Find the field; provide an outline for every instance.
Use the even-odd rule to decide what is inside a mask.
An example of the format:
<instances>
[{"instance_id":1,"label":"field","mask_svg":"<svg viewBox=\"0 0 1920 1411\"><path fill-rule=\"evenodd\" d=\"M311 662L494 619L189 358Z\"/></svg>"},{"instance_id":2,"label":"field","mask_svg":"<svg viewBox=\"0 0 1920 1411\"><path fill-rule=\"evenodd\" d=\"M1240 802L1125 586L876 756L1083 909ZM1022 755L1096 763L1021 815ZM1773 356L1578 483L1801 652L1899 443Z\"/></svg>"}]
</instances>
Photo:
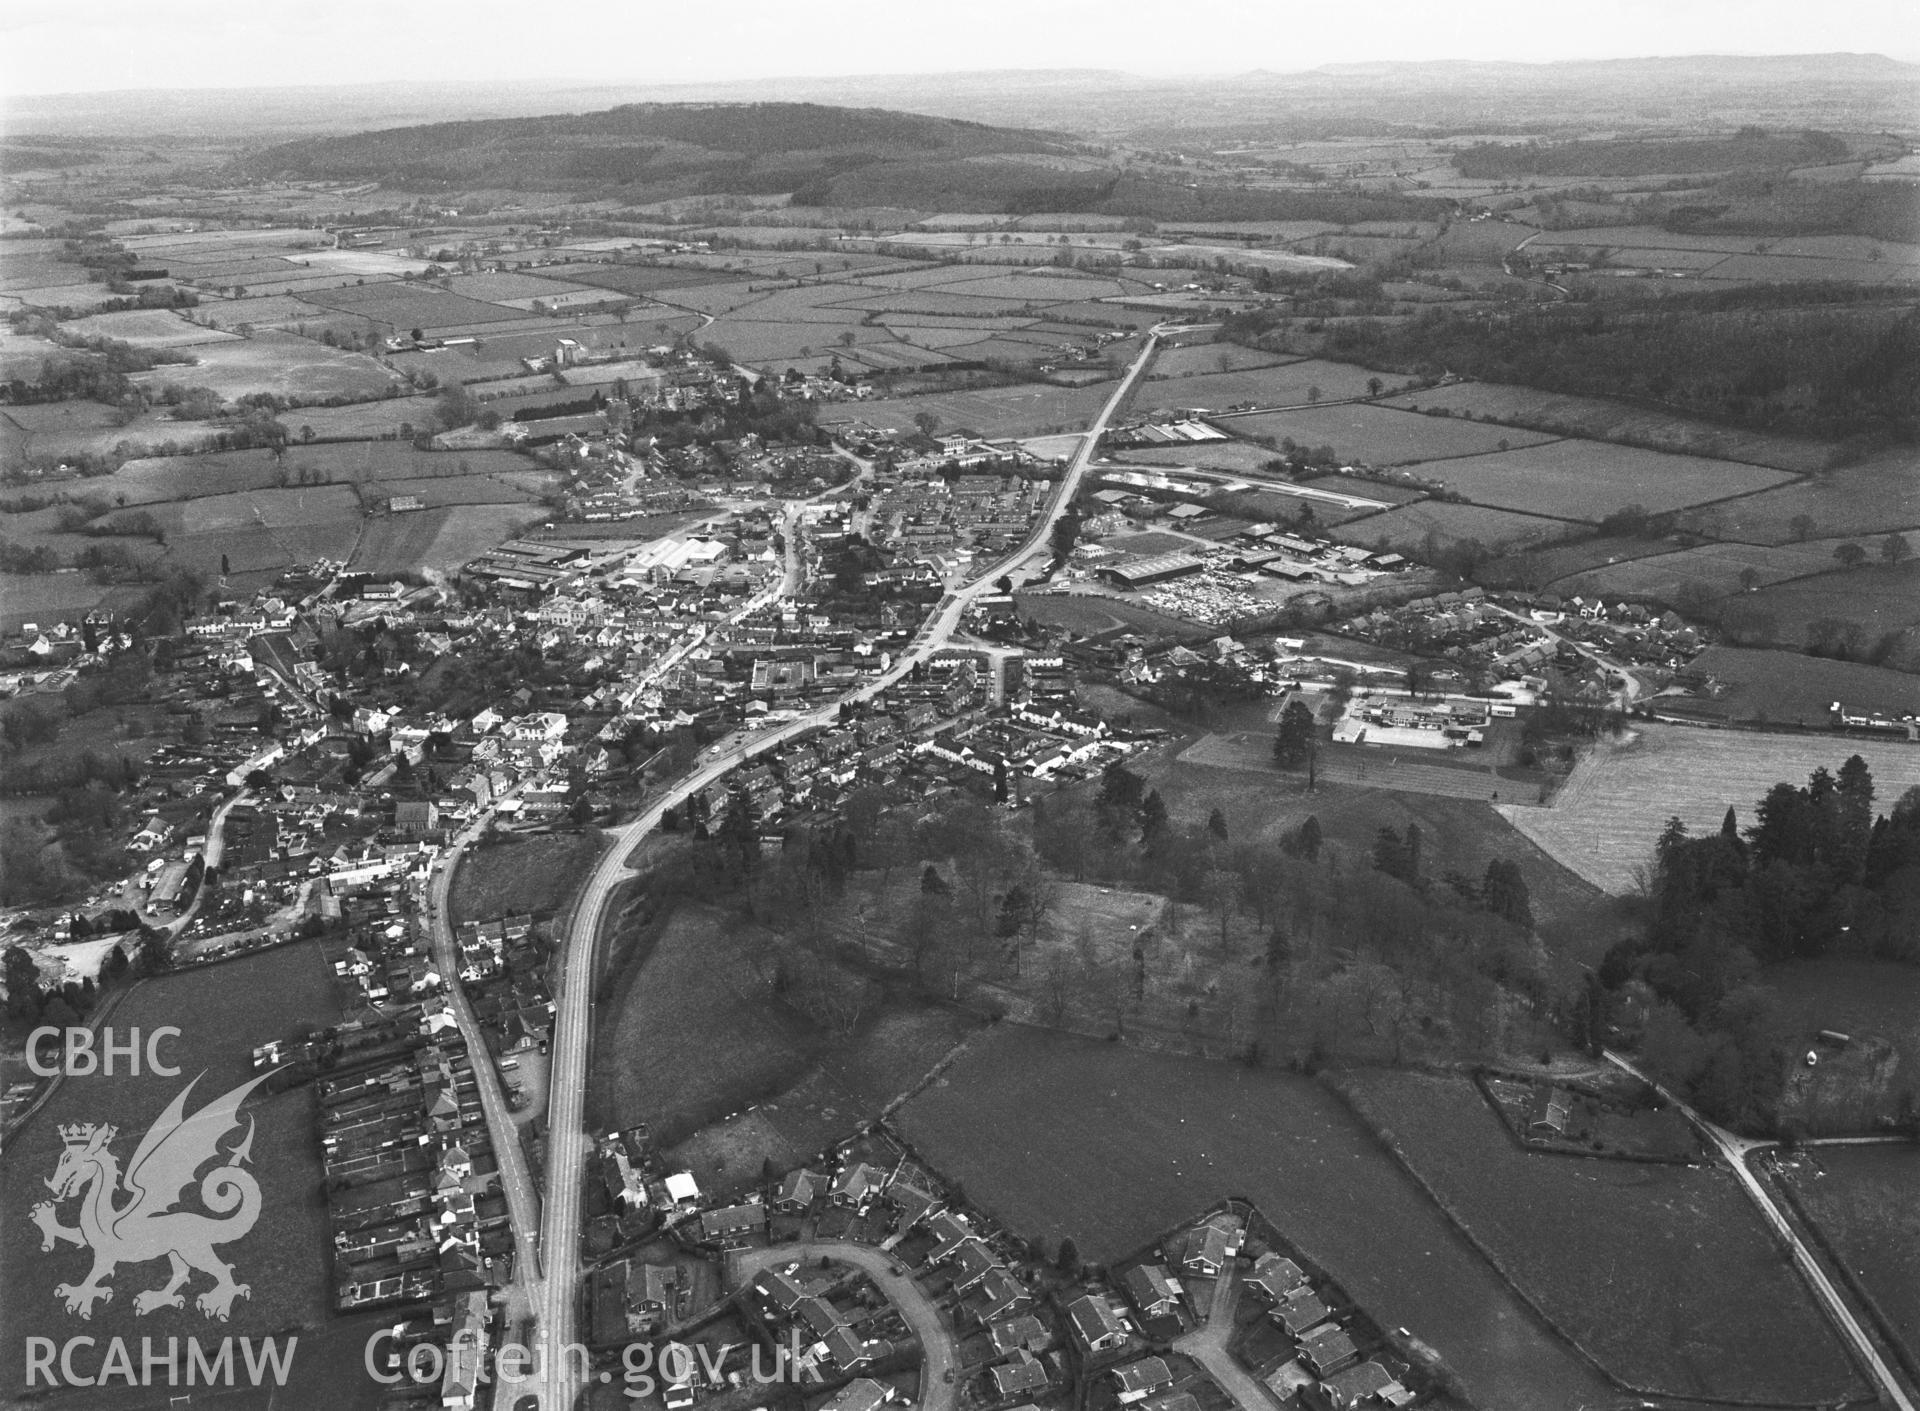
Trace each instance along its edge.
<instances>
[{"instance_id":1,"label":"field","mask_svg":"<svg viewBox=\"0 0 1920 1411\"><path fill-rule=\"evenodd\" d=\"M1794 521L1802 516L1811 522L1809 536L1864 535L1920 527L1920 453L1909 447L1882 453L1859 464L1817 474L1810 479L1718 506L1713 510L1717 534L1765 543L1785 543L1799 534Z\"/></svg>"},{"instance_id":2,"label":"field","mask_svg":"<svg viewBox=\"0 0 1920 1411\"><path fill-rule=\"evenodd\" d=\"M1289 439L1308 447L1330 445L1341 459L1375 465L1407 464L1491 453L1508 448L1536 445L1554 438L1534 432L1420 415L1372 405L1345 405L1333 407L1236 417L1226 425L1234 434Z\"/></svg>"},{"instance_id":3,"label":"field","mask_svg":"<svg viewBox=\"0 0 1920 1411\"><path fill-rule=\"evenodd\" d=\"M1878 1037L1890 1043L1898 1056L1897 1085L1920 1086L1920 968L1888 961L1845 960L1831 957L1813 961L1788 961L1767 966L1758 977L1773 993L1790 1022L1808 1039L1822 1029L1837 1029L1856 1038ZM1883 811L1891 807L1898 795L1876 781L1877 807Z\"/></svg>"},{"instance_id":4,"label":"field","mask_svg":"<svg viewBox=\"0 0 1920 1411\"><path fill-rule=\"evenodd\" d=\"M1476 1405L1567 1411L1608 1398L1607 1384L1537 1322L1335 1099L1309 1079L1244 1066L1168 1057L1004 1023L983 1037L938 1082L903 1107L897 1120L904 1134L947 1176L963 1181L970 1197L1023 1235L1052 1241L1070 1234L1086 1259L1110 1262L1229 1194L1249 1198L1384 1326L1404 1326L1440 1352Z\"/></svg>"},{"instance_id":5,"label":"field","mask_svg":"<svg viewBox=\"0 0 1920 1411\"><path fill-rule=\"evenodd\" d=\"M1098 633L1121 627L1152 637L1189 639L1207 634L1207 629L1161 614L1122 598L1086 593L1029 593L1015 595L1022 621L1029 617L1043 624L1063 626L1082 633Z\"/></svg>"},{"instance_id":6,"label":"field","mask_svg":"<svg viewBox=\"0 0 1920 1411\"><path fill-rule=\"evenodd\" d=\"M1364 1070L1342 1077L1341 1087L1475 1241L1568 1337L1636 1390L1757 1405L1793 1405L1844 1400L1862 1391L1851 1361L1729 1173L1719 1169L1545 1156L1519 1149L1468 1077Z\"/></svg>"},{"instance_id":7,"label":"field","mask_svg":"<svg viewBox=\"0 0 1920 1411\"><path fill-rule=\"evenodd\" d=\"M1920 671L1920 561L1910 560L1896 568L1875 562L1858 569L1781 583L1746 596L1746 601L1776 617L1775 641L1796 646L1809 642L1812 624L1828 619L1860 625L1865 645L1872 646L1891 634L1895 639L1884 661L1905 671Z\"/></svg>"},{"instance_id":8,"label":"field","mask_svg":"<svg viewBox=\"0 0 1920 1411\"><path fill-rule=\"evenodd\" d=\"M525 315L520 311L442 291L431 285L408 285L390 281L307 292L303 297L316 305L373 319L403 335L416 326L427 333L524 319Z\"/></svg>"},{"instance_id":9,"label":"field","mask_svg":"<svg viewBox=\"0 0 1920 1411\"><path fill-rule=\"evenodd\" d=\"M150 309L99 314L65 323L64 330L81 336L116 339L140 348L170 348L238 341L238 335L200 326L171 311Z\"/></svg>"},{"instance_id":10,"label":"field","mask_svg":"<svg viewBox=\"0 0 1920 1411\"><path fill-rule=\"evenodd\" d=\"M1662 699L1659 705L1706 719L1825 723L1831 703L1837 699L1849 706L1899 715L1913 710L1920 701L1920 683L1910 674L1865 664L1809 657L1796 652L1748 649L1715 644L1695 658L1693 668L1707 673L1730 688L1724 696Z\"/></svg>"},{"instance_id":11,"label":"field","mask_svg":"<svg viewBox=\"0 0 1920 1411\"><path fill-rule=\"evenodd\" d=\"M1369 379L1376 376L1370 369L1348 364L1308 359L1270 367L1223 373L1205 371L1192 376L1163 377L1142 385L1131 402L1137 411L1171 407L1202 407L1217 411L1244 404L1262 407L1304 406L1310 402L1310 389L1317 387L1326 400L1365 396ZM1162 359L1156 359L1154 370L1160 372Z\"/></svg>"},{"instance_id":12,"label":"field","mask_svg":"<svg viewBox=\"0 0 1920 1411\"><path fill-rule=\"evenodd\" d=\"M10 575L0 580L0 630L12 633L29 621L45 626L60 620L77 621L89 611L105 603L130 602L142 592L137 588L111 588L94 583L89 575L77 572L61 572L52 574Z\"/></svg>"},{"instance_id":13,"label":"field","mask_svg":"<svg viewBox=\"0 0 1920 1411\"><path fill-rule=\"evenodd\" d=\"M431 569L448 572L548 516L544 508L519 504L459 504L448 507L377 517L367 522L352 561L353 569L379 574Z\"/></svg>"},{"instance_id":14,"label":"field","mask_svg":"<svg viewBox=\"0 0 1920 1411\"><path fill-rule=\"evenodd\" d=\"M1593 521L1632 503L1657 513L1780 485L1788 479L1783 473L1727 462L1672 455L1582 440L1564 440L1533 448L1453 460L1428 472L1474 503Z\"/></svg>"},{"instance_id":15,"label":"field","mask_svg":"<svg viewBox=\"0 0 1920 1411\"><path fill-rule=\"evenodd\" d=\"M183 1031L169 1055L184 1071L177 1080L155 1076L71 1078L11 1145L0 1172L8 1218L0 1229L0 1259L8 1273L0 1288L9 1335L0 1351L0 1385L9 1393L22 1385L21 1340L29 1334L64 1339L83 1330L94 1337L126 1336L137 1350L140 1336L263 1336L302 1331L290 1396L283 1390L273 1405L341 1406L340 1392L361 1380L314 1378L315 1342L348 1325L328 1322L327 1226L310 1087L251 1099L244 1110L254 1123L250 1164L262 1187L262 1214L253 1231L224 1250L252 1295L235 1302L230 1323L216 1325L189 1305L136 1317L132 1295L161 1283L165 1269L153 1264L123 1265L114 1281L117 1296L84 1325L63 1312L52 1285L84 1275L84 1255L66 1246L42 1255L37 1231L26 1217L59 1153L59 1125L78 1121L111 1122L120 1130L113 1148L124 1162L173 1094L197 1077L192 1103L205 1103L251 1077L251 1047L340 1017L331 974L316 945L301 943L146 982L128 994L112 1018L121 1030L175 1024ZM63 1402L93 1408L142 1404L87 1391ZM221 1405L264 1407L266 1396L222 1398ZM189 1294L207 1285L198 1274Z\"/></svg>"},{"instance_id":16,"label":"field","mask_svg":"<svg viewBox=\"0 0 1920 1411\"><path fill-rule=\"evenodd\" d=\"M269 393L286 399L315 400L337 397L368 399L383 397L393 376L367 355L340 351L291 334L263 330L246 339L193 347L194 366L168 365L133 378L144 386L159 388L169 384L209 388L228 401L256 393Z\"/></svg>"},{"instance_id":17,"label":"field","mask_svg":"<svg viewBox=\"0 0 1920 1411\"><path fill-rule=\"evenodd\" d=\"M1748 823L1760 798L1777 781L1801 784L1818 765L1835 772L1848 756L1859 753L1873 770L1878 798L1889 801L1920 782L1920 751L1905 745L1832 738L1713 731L1682 726L1643 725L1624 744L1601 743L1578 764L1549 809L1499 805L1506 819L1566 866L1610 894L1627 895L1636 887L1636 871L1648 862L1663 821L1676 815L1696 834L1717 828L1729 805Z\"/></svg>"},{"instance_id":18,"label":"field","mask_svg":"<svg viewBox=\"0 0 1920 1411\"><path fill-rule=\"evenodd\" d=\"M1760 586L1838 570L1833 554L1840 540L1819 540L1801 544L1764 546L1742 543L1710 543L1679 551L1643 553L1615 564L1595 566L1555 588L1561 594L1592 592L1672 601L1686 583L1700 583L1719 596L1744 591L1740 574L1751 568ZM1642 542L1637 548L1652 547Z\"/></svg>"},{"instance_id":19,"label":"field","mask_svg":"<svg viewBox=\"0 0 1920 1411\"><path fill-rule=\"evenodd\" d=\"M1736 429L1651 411L1603 399L1563 395L1514 385L1467 382L1413 392L1392 401L1396 406L1449 409L1456 416L1466 414L1558 433L1644 446L1660 450L1764 465L1802 474L1821 468L1831 450L1821 443Z\"/></svg>"},{"instance_id":20,"label":"field","mask_svg":"<svg viewBox=\"0 0 1920 1411\"><path fill-rule=\"evenodd\" d=\"M1251 368L1276 366L1292 360L1285 356L1231 343L1197 343L1163 347L1156 355L1147 375L1150 380L1185 377L1202 374L1219 374L1224 359L1225 371L1239 371Z\"/></svg>"},{"instance_id":21,"label":"field","mask_svg":"<svg viewBox=\"0 0 1920 1411\"><path fill-rule=\"evenodd\" d=\"M1428 532L1437 535L1442 541L1476 539L1488 546L1531 546L1582 532L1583 526L1563 520L1474 505L1428 501L1409 505L1345 523L1332 536L1346 543L1371 546L1384 539L1396 549L1420 548Z\"/></svg>"},{"instance_id":22,"label":"field","mask_svg":"<svg viewBox=\"0 0 1920 1411\"><path fill-rule=\"evenodd\" d=\"M508 914L556 911L565 904L600 850L600 840L596 833L542 835L464 852L449 893L449 908L454 924L490 919Z\"/></svg>"},{"instance_id":23,"label":"field","mask_svg":"<svg viewBox=\"0 0 1920 1411\"><path fill-rule=\"evenodd\" d=\"M829 426L857 421L909 431L918 412L933 413L942 431L969 430L986 437L1028 436L1080 428L1091 422L1111 393L1110 387L1064 388L1041 384L1023 384L970 392L936 393L907 398L836 404L820 409L819 422Z\"/></svg>"},{"instance_id":24,"label":"field","mask_svg":"<svg viewBox=\"0 0 1920 1411\"><path fill-rule=\"evenodd\" d=\"M1859 1280L1882 1311L1900 1345L1910 1374L1920 1362L1920 1152L1911 1146L1824 1148L1796 1157L1784 1165L1783 1179L1835 1254Z\"/></svg>"}]
</instances>

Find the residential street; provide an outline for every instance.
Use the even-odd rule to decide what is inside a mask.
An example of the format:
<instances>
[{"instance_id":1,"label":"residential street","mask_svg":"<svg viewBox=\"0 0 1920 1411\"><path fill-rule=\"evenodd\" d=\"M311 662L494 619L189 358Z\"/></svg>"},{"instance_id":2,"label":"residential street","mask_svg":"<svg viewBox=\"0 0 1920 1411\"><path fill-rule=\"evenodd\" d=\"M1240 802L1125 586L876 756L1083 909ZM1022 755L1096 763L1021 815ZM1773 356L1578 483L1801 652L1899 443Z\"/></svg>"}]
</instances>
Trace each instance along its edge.
<instances>
[{"instance_id":1,"label":"residential street","mask_svg":"<svg viewBox=\"0 0 1920 1411\"><path fill-rule=\"evenodd\" d=\"M1175 1340L1174 1349L1195 1359L1232 1398L1241 1411L1278 1411L1279 1402L1264 1385L1228 1353L1240 1288L1238 1262L1229 1261L1221 1276L1214 1281L1207 1317L1203 1325Z\"/></svg>"},{"instance_id":2,"label":"residential street","mask_svg":"<svg viewBox=\"0 0 1920 1411\"><path fill-rule=\"evenodd\" d=\"M738 1287L765 1269L827 1257L856 1266L869 1275L901 1313L921 1345L923 1355L919 1404L921 1411L955 1411L959 1394L955 1335L938 1309L908 1273L894 1273L895 1261L871 1246L840 1242L813 1242L737 1251L729 1256L730 1285Z\"/></svg>"}]
</instances>

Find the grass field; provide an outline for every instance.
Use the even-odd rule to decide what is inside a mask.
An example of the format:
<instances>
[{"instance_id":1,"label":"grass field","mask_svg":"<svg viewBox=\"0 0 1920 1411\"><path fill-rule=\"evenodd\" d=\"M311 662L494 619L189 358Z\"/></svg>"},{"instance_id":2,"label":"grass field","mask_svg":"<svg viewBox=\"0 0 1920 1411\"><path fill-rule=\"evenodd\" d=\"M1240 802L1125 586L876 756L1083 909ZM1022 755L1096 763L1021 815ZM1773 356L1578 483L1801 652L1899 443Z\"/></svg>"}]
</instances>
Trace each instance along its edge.
<instances>
[{"instance_id":1,"label":"grass field","mask_svg":"<svg viewBox=\"0 0 1920 1411\"><path fill-rule=\"evenodd\" d=\"M1584 526L1564 520L1475 505L1425 501L1346 522L1334 531L1333 537L1345 543L1372 546L1383 538L1398 551L1420 547L1429 532L1443 541L1475 539L1490 547L1526 547L1583 532ZM1354 482L1356 493L1366 493L1365 482Z\"/></svg>"},{"instance_id":2,"label":"grass field","mask_svg":"<svg viewBox=\"0 0 1920 1411\"><path fill-rule=\"evenodd\" d=\"M1883 661L1904 671L1920 671L1920 561L1910 560L1894 568L1875 562L1859 569L1781 583L1746 596L1748 602L1776 617L1775 641L1796 646L1809 642L1811 625L1826 618L1860 625L1866 645L1872 646L1891 633L1896 639Z\"/></svg>"},{"instance_id":3,"label":"grass field","mask_svg":"<svg viewBox=\"0 0 1920 1411\"><path fill-rule=\"evenodd\" d=\"M1240 1066L1157 1055L1004 1023L982 1038L935 1084L900 1110L901 1130L942 1173L964 1181L969 1196L1023 1235L1052 1241L1070 1234L1086 1259L1109 1262L1229 1194L1248 1197L1381 1324L1406 1327L1440 1352L1476 1405L1571 1411L1607 1397L1606 1384L1535 1320L1333 1097L1308 1079Z\"/></svg>"},{"instance_id":4,"label":"grass field","mask_svg":"<svg viewBox=\"0 0 1920 1411\"><path fill-rule=\"evenodd\" d=\"M1561 433L1648 446L1661 450L1767 465L1794 472L1811 472L1824 464L1830 448L1821 443L1729 428L1646 410L1602 399L1562 395L1513 385L1472 382L1427 389L1395 399L1394 405L1442 408Z\"/></svg>"},{"instance_id":5,"label":"grass field","mask_svg":"<svg viewBox=\"0 0 1920 1411\"><path fill-rule=\"evenodd\" d=\"M1217 411L1241 404L1260 406L1294 406L1310 403L1310 389L1318 387L1323 398L1332 399L1365 396L1369 379L1380 375L1364 367L1315 359L1306 359L1275 366L1228 372L1204 371L1192 376L1164 377L1144 384L1133 397L1134 408L1144 410L1166 407L1203 407ZM1156 359L1154 372L1162 372L1161 360ZM1391 385L1392 377L1382 379Z\"/></svg>"},{"instance_id":6,"label":"grass field","mask_svg":"<svg viewBox=\"0 0 1920 1411\"><path fill-rule=\"evenodd\" d=\"M1798 1405L1847 1399L1863 1391L1849 1358L1729 1173L1718 1169L1548 1157L1518 1149L1469 1078L1377 1070L1343 1075L1339 1082L1368 1120L1410 1164L1449 1212L1568 1336L1620 1379L1638 1389L1752 1405Z\"/></svg>"},{"instance_id":7,"label":"grass field","mask_svg":"<svg viewBox=\"0 0 1920 1411\"><path fill-rule=\"evenodd\" d=\"M147 981L129 993L111 1018L121 1030L176 1024L182 1031L168 1056L183 1069L180 1077L81 1077L68 1079L44 1109L12 1141L0 1166L1 1203L10 1217L0 1224L0 1299L9 1335L0 1346L0 1384L9 1398L23 1383L23 1337L126 1336L137 1351L141 1336L261 1336L303 1331L292 1386L300 1387L310 1331L325 1323L329 1301L326 1215L309 1087L251 1098L243 1111L255 1124L250 1163L262 1190L262 1213L251 1232L222 1250L252 1294L235 1302L230 1323L213 1323L191 1306L136 1316L133 1295L164 1282L165 1267L152 1263L123 1265L113 1281L117 1295L84 1324L64 1312L52 1286L85 1276L85 1255L67 1245L42 1255L38 1230L26 1218L60 1152L59 1126L80 1121L112 1122L120 1131L112 1147L123 1163L175 1093L198 1076L189 1106L201 1105L251 1077L251 1048L315 1024L339 1022L333 979L316 945L300 942L221 964ZM112 1406L112 1400L81 1391L63 1403L89 1408ZM315 1397L310 1374L301 1405L339 1404ZM205 1275L194 1275L189 1297L208 1285ZM262 1397L219 1404L265 1406ZM71 1224L74 1207L60 1213Z\"/></svg>"},{"instance_id":8,"label":"grass field","mask_svg":"<svg viewBox=\"0 0 1920 1411\"><path fill-rule=\"evenodd\" d=\"M1827 1148L1793 1158L1784 1168L1783 1177L1831 1247L1873 1297L1905 1351L1909 1367L1920 1364L1920 1149L1901 1147Z\"/></svg>"},{"instance_id":9,"label":"grass field","mask_svg":"<svg viewBox=\"0 0 1920 1411\"><path fill-rule=\"evenodd\" d=\"M1871 534L1920 527L1920 454L1910 447L1890 450L1856 465L1820 473L1807 480L1714 508L1716 533L1764 543L1783 543L1799 536L1794 521L1804 515L1811 523L1809 537Z\"/></svg>"},{"instance_id":10,"label":"grass field","mask_svg":"<svg viewBox=\"0 0 1920 1411\"><path fill-rule=\"evenodd\" d=\"M1428 417L1374 405L1348 405L1233 418L1226 426L1237 435L1290 439L1309 448L1329 444L1343 460L1375 465L1397 465L1492 453L1505 448L1533 446L1555 438L1519 429L1487 426L1451 418Z\"/></svg>"},{"instance_id":11,"label":"grass field","mask_svg":"<svg viewBox=\"0 0 1920 1411\"><path fill-rule=\"evenodd\" d=\"M1828 959L1782 962L1766 967L1758 979L1772 991L1789 1020L1809 1039L1821 1029L1836 1029L1858 1038L1876 1037L1889 1041L1899 1056L1897 1083L1920 1086L1920 968L1886 961ZM1899 797L1877 782L1878 808L1884 811Z\"/></svg>"},{"instance_id":12,"label":"grass field","mask_svg":"<svg viewBox=\"0 0 1920 1411\"><path fill-rule=\"evenodd\" d=\"M519 504L458 504L446 507L369 519L352 560L352 568L376 574L432 569L450 571L524 529L545 519L548 513L542 507Z\"/></svg>"},{"instance_id":13,"label":"grass field","mask_svg":"<svg viewBox=\"0 0 1920 1411\"><path fill-rule=\"evenodd\" d=\"M539 835L465 852L449 893L449 909L455 924L514 914L555 911L565 904L600 850L597 833Z\"/></svg>"},{"instance_id":14,"label":"grass field","mask_svg":"<svg viewBox=\"0 0 1920 1411\"><path fill-rule=\"evenodd\" d=\"M237 341L238 335L201 326L170 310L147 309L99 314L66 323L65 329L80 336L116 339L140 348L174 348Z\"/></svg>"},{"instance_id":15,"label":"grass field","mask_svg":"<svg viewBox=\"0 0 1920 1411\"><path fill-rule=\"evenodd\" d=\"M832 405L820 409L819 422L828 426L858 421L910 431L915 414L927 411L938 418L940 431L969 430L988 437L1027 436L1081 428L1090 423L1111 393L1111 387L1063 388L1042 384L1022 384L979 391L928 394L914 397Z\"/></svg>"},{"instance_id":16,"label":"grass field","mask_svg":"<svg viewBox=\"0 0 1920 1411\"><path fill-rule=\"evenodd\" d=\"M1920 753L1905 745L1831 738L1720 731L1652 724L1638 727L1631 739L1621 744L1602 743L1579 763L1549 809L1500 805L1500 811L1514 826L1569 868L1610 894L1627 895L1636 886L1636 870L1647 863L1664 821L1676 815L1696 834L1716 828L1730 805L1745 825L1760 799L1775 782L1803 783L1815 766L1837 771L1844 759L1858 752L1872 768L1878 798L1889 801L1920 782Z\"/></svg>"},{"instance_id":17,"label":"grass field","mask_svg":"<svg viewBox=\"0 0 1920 1411\"><path fill-rule=\"evenodd\" d=\"M1810 657L1796 652L1748 649L1715 644L1694 660L1694 669L1706 672L1732 689L1723 696L1661 701L1705 719L1824 723L1834 699L1851 707L1900 714L1913 710L1920 699L1920 682L1909 674L1870 665Z\"/></svg>"},{"instance_id":18,"label":"grass field","mask_svg":"<svg viewBox=\"0 0 1920 1411\"><path fill-rule=\"evenodd\" d=\"M525 317L521 311L443 291L434 286L382 282L306 292L302 297L309 302L325 307L374 319L403 335L416 326L427 332L519 320Z\"/></svg>"},{"instance_id":19,"label":"grass field","mask_svg":"<svg viewBox=\"0 0 1920 1411\"><path fill-rule=\"evenodd\" d=\"M1230 372L1262 367L1273 367L1292 360L1285 355L1266 352L1231 343L1194 343L1164 347L1157 354L1147 376L1151 379L1179 378L1202 374L1217 374L1223 370Z\"/></svg>"},{"instance_id":20,"label":"grass field","mask_svg":"<svg viewBox=\"0 0 1920 1411\"><path fill-rule=\"evenodd\" d=\"M1685 550L1646 553L1612 565L1603 564L1554 583L1560 594L1595 592L1672 602L1687 583L1700 583L1719 595L1743 592L1742 573L1751 568L1762 586L1812 575L1837 571L1839 565L1832 555L1840 540L1819 540L1802 544L1762 545L1739 543L1709 543Z\"/></svg>"},{"instance_id":21,"label":"grass field","mask_svg":"<svg viewBox=\"0 0 1920 1411\"><path fill-rule=\"evenodd\" d=\"M1589 441L1561 440L1550 444L1498 454L1455 459L1428 472L1474 503L1596 522L1612 511L1634 504L1657 513L1780 485L1788 479L1784 473L1735 463L1659 453Z\"/></svg>"},{"instance_id":22,"label":"grass field","mask_svg":"<svg viewBox=\"0 0 1920 1411\"><path fill-rule=\"evenodd\" d=\"M198 345L190 350L196 361L192 366L168 365L133 378L144 386L158 388L169 384L209 388L228 401L256 393L269 393L288 399L381 398L394 380L389 372L365 354L343 352L294 335L269 330L258 332L248 339Z\"/></svg>"}]
</instances>

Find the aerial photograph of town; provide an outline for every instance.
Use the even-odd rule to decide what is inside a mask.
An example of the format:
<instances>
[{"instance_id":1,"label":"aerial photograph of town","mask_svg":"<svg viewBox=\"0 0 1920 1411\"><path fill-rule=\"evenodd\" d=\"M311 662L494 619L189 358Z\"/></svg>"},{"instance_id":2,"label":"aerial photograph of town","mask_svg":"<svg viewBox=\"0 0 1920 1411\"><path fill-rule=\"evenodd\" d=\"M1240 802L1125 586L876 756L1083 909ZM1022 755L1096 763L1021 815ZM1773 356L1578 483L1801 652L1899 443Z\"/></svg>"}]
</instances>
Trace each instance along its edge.
<instances>
[{"instance_id":1,"label":"aerial photograph of town","mask_svg":"<svg viewBox=\"0 0 1920 1411\"><path fill-rule=\"evenodd\" d=\"M1575 14L1502 0L1436 6L982 0L958 7L615 4L75 0L0 10L0 1411L1920 1411L1920 17L1905 0L1636 0Z\"/></svg>"}]
</instances>

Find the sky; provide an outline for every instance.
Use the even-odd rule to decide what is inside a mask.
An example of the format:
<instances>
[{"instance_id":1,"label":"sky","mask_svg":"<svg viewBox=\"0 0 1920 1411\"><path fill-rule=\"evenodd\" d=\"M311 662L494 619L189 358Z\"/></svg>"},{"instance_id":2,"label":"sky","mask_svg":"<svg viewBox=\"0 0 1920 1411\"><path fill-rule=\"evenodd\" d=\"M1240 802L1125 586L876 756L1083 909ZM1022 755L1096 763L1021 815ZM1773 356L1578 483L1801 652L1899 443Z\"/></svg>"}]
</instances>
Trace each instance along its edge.
<instances>
[{"instance_id":1,"label":"sky","mask_svg":"<svg viewBox=\"0 0 1920 1411\"><path fill-rule=\"evenodd\" d=\"M1294 0L977 0L831 0L826 5L762 0L465 0L436 5L375 0L4 0L0 5L0 88L15 95L142 88L256 87L422 80L578 80L640 84L1021 68L1110 68L1151 75L1297 70L1329 63L1445 59L1542 61L1651 55L1875 52L1920 62L1920 3L1904 0L1613 0L1603 5L1543 5L1536 0L1377 0L1355 6Z\"/></svg>"}]
</instances>

